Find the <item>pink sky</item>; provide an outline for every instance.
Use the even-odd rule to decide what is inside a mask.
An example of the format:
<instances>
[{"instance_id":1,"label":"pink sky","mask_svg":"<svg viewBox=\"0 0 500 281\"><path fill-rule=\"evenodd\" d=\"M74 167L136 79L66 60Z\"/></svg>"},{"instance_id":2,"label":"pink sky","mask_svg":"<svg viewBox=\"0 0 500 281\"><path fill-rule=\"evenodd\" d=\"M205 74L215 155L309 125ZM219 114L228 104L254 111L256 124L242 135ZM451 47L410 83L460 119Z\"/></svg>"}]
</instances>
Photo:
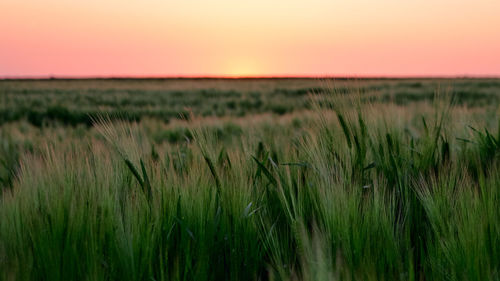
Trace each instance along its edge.
<instances>
[{"instance_id":1,"label":"pink sky","mask_svg":"<svg viewBox=\"0 0 500 281\"><path fill-rule=\"evenodd\" d=\"M65 0L1 0L0 5L0 77L37 76L273 76L291 75L322 76L332 75L343 76L500 76L500 0L463 1L459 0L421 0L417 1L385 0L311 0L307 1L287 0L261 0L245 1L223 0L206 1L184 0L173 1L167 0L89 0L85 1Z\"/></svg>"}]
</instances>

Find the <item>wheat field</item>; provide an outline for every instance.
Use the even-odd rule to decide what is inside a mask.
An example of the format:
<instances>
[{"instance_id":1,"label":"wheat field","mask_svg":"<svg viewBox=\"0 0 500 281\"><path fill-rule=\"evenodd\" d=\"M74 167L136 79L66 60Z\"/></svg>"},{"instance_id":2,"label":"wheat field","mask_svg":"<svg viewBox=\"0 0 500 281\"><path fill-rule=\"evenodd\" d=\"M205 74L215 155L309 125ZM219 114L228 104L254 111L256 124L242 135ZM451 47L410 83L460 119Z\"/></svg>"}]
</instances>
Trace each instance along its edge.
<instances>
[{"instance_id":1,"label":"wheat field","mask_svg":"<svg viewBox=\"0 0 500 281\"><path fill-rule=\"evenodd\" d=\"M310 79L196 79L158 80L4 80L0 84L0 280L496 280L500 279L500 81L495 79L370 79L329 81Z\"/></svg>"}]
</instances>

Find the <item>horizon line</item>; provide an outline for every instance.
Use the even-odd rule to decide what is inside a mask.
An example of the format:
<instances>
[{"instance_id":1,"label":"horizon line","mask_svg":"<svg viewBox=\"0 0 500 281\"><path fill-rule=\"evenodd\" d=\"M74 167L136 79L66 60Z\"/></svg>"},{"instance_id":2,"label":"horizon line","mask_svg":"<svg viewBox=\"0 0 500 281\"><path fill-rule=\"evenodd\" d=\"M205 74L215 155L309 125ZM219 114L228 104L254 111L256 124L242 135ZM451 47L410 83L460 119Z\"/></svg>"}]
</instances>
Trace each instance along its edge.
<instances>
[{"instance_id":1,"label":"horizon line","mask_svg":"<svg viewBox=\"0 0 500 281\"><path fill-rule=\"evenodd\" d=\"M192 80L201 79L227 80L264 79L339 79L343 80L356 79L500 79L500 75L244 75L240 76L230 75L66 75L28 75L24 76L20 75L16 75L12 76L0 76L0 81L17 80L171 80L194 79Z\"/></svg>"}]
</instances>

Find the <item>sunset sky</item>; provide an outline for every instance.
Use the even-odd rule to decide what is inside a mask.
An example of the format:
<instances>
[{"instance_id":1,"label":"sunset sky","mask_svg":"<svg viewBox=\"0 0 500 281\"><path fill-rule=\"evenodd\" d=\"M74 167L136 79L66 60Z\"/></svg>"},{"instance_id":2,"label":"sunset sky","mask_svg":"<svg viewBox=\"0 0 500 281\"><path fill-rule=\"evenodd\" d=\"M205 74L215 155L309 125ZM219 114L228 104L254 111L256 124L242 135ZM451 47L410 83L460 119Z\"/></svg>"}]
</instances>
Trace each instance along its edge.
<instances>
[{"instance_id":1,"label":"sunset sky","mask_svg":"<svg viewBox=\"0 0 500 281\"><path fill-rule=\"evenodd\" d=\"M500 76L500 0L460 0L311 0L307 1L289 0L260 0L244 1L226 0L206 1L184 0L85 0L0 0L0 77L97 76L413 76Z\"/></svg>"}]
</instances>

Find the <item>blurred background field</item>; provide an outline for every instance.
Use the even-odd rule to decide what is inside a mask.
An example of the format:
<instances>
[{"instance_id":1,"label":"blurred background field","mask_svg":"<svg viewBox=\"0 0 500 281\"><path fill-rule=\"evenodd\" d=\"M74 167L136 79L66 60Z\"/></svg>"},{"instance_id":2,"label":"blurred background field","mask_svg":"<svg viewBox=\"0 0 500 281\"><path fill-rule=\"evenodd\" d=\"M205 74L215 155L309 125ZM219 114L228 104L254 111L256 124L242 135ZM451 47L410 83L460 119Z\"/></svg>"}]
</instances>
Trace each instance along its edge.
<instances>
[{"instance_id":1,"label":"blurred background field","mask_svg":"<svg viewBox=\"0 0 500 281\"><path fill-rule=\"evenodd\" d=\"M500 79L342 79L330 80L308 79L128 79L103 79L95 80L9 80L0 81L0 124L24 120L39 128L44 125L57 124L76 126L81 125L91 126L91 116L100 113L106 113L130 120L139 120L143 118L154 118L167 123L173 119L185 119L189 109L197 116L232 116L241 117L255 114L268 113L280 115L310 109L309 92L321 93L330 88L334 88L338 92L359 92L362 98L375 102L402 104L432 100L437 89L451 92L456 95L456 102L471 107L499 105Z\"/></svg>"}]
</instances>

